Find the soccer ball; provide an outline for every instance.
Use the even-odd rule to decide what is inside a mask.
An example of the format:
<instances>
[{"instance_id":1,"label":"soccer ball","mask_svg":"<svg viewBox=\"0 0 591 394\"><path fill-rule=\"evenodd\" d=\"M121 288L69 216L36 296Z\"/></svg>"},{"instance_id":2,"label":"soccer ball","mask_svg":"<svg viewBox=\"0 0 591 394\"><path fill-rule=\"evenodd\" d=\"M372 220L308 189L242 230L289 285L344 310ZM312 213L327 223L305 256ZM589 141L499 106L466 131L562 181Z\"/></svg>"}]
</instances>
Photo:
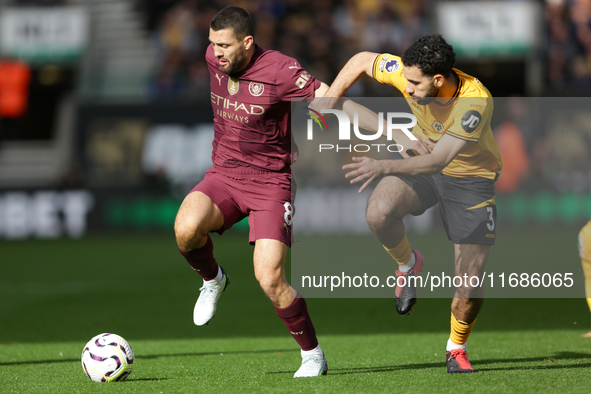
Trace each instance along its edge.
<instances>
[{"instance_id":1,"label":"soccer ball","mask_svg":"<svg viewBox=\"0 0 591 394\"><path fill-rule=\"evenodd\" d=\"M103 333L92 338L85 346L83 350L81 360L82 366L87 376L92 380L96 382L115 381L121 381L127 378L131 374L134 361L134 353L131 347L125 339L118 335L109 333Z\"/></svg>"}]
</instances>

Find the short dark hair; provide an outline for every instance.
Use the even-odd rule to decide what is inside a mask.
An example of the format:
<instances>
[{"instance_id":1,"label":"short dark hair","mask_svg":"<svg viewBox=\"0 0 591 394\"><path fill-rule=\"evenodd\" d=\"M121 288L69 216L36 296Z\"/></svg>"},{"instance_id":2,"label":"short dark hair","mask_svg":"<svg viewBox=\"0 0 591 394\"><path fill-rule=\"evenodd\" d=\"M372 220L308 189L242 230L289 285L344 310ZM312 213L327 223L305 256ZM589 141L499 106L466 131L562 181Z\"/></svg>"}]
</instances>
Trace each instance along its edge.
<instances>
[{"instance_id":1,"label":"short dark hair","mask_svg":"<svg viewBox=\"0 0 591 394\"><path fill-rule=\"evenodd\" d=\"M447 43L440 34L429 34L421 37L406 50L402 57L402 61L405 66L417 66L421 70L423 74L431 78L436 74L440 74L447 78L451 75L452 69L455 63L455 53L452 46Z\"/></svg>"},{"instance_id":2,"label":"short dark hair","mask_svg":"<svg viewBox=\"0 0 591 394\"><path fill-rule=\"evenodd\" d=\"M233 31L237 39L240 40L247 36L252 36L254 39L254 23L249 13L243 8L236 6L227 6L216 14L211 21L210 28L215 31L231 28Z\"/></svg>"}]
</instances>

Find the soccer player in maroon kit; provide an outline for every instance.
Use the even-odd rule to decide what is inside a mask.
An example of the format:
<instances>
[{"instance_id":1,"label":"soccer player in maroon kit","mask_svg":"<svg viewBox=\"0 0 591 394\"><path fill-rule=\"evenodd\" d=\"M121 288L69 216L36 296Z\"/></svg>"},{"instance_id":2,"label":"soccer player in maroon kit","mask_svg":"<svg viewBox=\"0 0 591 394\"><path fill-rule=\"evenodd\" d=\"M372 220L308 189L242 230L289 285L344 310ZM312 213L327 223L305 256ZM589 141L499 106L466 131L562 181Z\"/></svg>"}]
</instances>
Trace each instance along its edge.
<instances>
[{"instance_id":1,"label":"soccer player in maroon kit","mask_svg":"<svg viewBox=\"0 0 591 394\"><path fill-rule=\"evenodd\" d=\"M293 377L319 376L327 373L327 362L317 340L314 327L308 313L305 300L288 284L285 274L285 257L292 240L292 217L293 213L290 164L298 158L292 153L291 118L291 97L320 97L329 87L308 74L297 61L278 52L261 48L254 43L254 26L250 15L240 7L230 6L221 10L211 21L209 37L210 43L206 55L210 76L211 99L214 115L213 167L208 170L204 178L185 198L178 212L175 223L177 245L187 261L203 278L204 282L194 310L194 323L199 326L206 324L215 314L217 302L230 281L226 272L215 260L209 231L221 233L248 215L250 228L249 242L254 245L253 259L255 275L265 293L273 303L275 310L302 349L302 365Z\"/></svg>"}]
</instances>

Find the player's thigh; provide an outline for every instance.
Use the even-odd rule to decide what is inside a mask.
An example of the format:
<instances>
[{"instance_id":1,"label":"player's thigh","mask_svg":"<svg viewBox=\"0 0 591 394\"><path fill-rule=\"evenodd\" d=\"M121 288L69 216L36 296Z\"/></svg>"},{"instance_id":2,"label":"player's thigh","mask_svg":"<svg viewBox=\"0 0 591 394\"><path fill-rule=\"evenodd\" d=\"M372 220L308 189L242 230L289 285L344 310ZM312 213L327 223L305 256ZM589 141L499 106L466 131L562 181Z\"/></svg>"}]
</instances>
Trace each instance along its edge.
<instances>
[{"instance_id":1,"label":"player's thigh","mask_svg":"<svg viewBox=\"0 0 591 394\"><path fill-rule=\"evenodd\" d=\"M378 220L386 217L401 218L409 214L414 214L426 210L416 191L410 186L398 177L392 176L387 176L382 178L369 197L367 207L367 217L369 222L374 218Z\"/></svg>"},{"instance_id":2,"label":"player's thigh","mask_svg":"<svg viewBox=\"0 0 591 394\"><path fill-rule=\"evenodd\" d=\"M175 232L178 237L192 237L198 235L206 235L207 233L221 229L224 225L224 218L218 206L205 194L199 191L195 191L188 194L183 201L176 216L175 225Z\"/></svg>"},{"instance_id":3,"label":"player's thigh","mask_svg":"<svg viewBox=\"0 0 591 394\"><path fill-rule=\"evenodd\" d=\"M248 215L250 228L249 235L249 242L255 246L258 239L269 239L278 241L290 246L293 244L293 222L294 208L292 204L292 191L289 176L278 176L252 183L244 186L245 196L243 201L250 211Z\"/></svg>"},{"instance_id":4,"label":"player's thigh","mask_svg":"<svg viewBox=\"0 0 591 394\"><path fill-rule=\"evenodd\" d=\"M495 194L494 183L491 179L479 178L458 178L440 174L434 177L440 194L440 211L448 238L455 244L473 244L494 245L496 237L497 208L495 201Z\"/></svg>"},{"instance_id":5,"label":"player's thigh","mask_svg":"<svg viewBox=\"0 0 591 394\"><path fill-rule=\"evenodd\" d=\"M578 246L580 255L582 259L591 260L591 221L589 221L581 230L578 236Z\"/></svg>"},{"instance_id":6,"label":"player's thigh","mask_svg":"<svg viewBox=\"0 0 591 394\"><path fill-rule=\"evenodd\" d=\"M586 283L586 287L589 287L591 290L591 221L589 221L582 229L579 234L578 239L578 247ZM591 292L587 293L591 295Z\"/></svg>"}]
</instances>

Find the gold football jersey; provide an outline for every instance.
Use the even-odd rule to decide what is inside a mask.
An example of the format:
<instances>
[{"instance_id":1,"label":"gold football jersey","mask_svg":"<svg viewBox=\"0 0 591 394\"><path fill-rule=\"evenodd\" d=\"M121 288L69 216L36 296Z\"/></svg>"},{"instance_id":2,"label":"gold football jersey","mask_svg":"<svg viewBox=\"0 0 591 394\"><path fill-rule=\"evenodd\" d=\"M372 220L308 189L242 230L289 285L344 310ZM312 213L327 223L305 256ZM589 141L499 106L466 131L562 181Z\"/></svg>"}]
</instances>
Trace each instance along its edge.
<instances>
[{"instance_id":1,"label":"gold football jersey","mask_svg":"<svg viewBox=\"0 0 591 394\"><path fill-rule=\"evenodd\" d=\"M479 80L456 69L452 69L459 79L458 87L453 97L442 103L435 101L427 105L422 105L415 102L405 90L407 81L403 74L403 65L400 57L389 54L382 54L377 57L373 66L373 77L378 81L396 87L407 98L408 103L417 119L417 123L412 132L430 140L432 149L439 139L446 133L458 138L468 141L467 146L442 170L443 174L456 177L482 177L490 179L497 179L502 169L502 162L499 150L490 127L490 123L494 106L492 96L488 90Z\"/></svg>"},{"instance_id":2,"label":"gold football jersey","mask_svg":"<svg viewBox=\"0 0 591 394\"><path fill-rule=\"evenodd\" d=\"M579 234L578 239L578 244L580 256L583 260L591 261L591 221L589 221L582 229Z\"/></svg>"}]
</instances>

